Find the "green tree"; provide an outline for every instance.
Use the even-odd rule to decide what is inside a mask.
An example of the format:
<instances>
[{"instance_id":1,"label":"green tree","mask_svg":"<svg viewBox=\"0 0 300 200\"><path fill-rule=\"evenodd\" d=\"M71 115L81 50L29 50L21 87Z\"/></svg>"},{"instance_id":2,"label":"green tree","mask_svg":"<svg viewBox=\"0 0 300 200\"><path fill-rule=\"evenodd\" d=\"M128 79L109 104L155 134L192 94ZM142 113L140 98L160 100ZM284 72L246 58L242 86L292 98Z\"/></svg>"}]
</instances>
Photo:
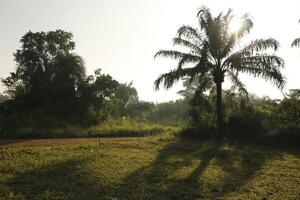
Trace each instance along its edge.
<instances>
[{"instance_id":1,"label":"green tree","mask_svg":"<svg viewBox=\"0 0 300 200\"><path fill-rule=\"evenodd\" d=\"M63 82L68 82L73 81L73 86L80 79L85 76L85 71L82 59L71 51L75 49L75 44L72 39L73 35L71 33L60 30L44 32L36 32L34 33L30 31L23 36L20 41L21 43L21 48L14 53L14 59L17 65L16 72L12 72L8 78L1 80L7 88L7 93L13 98L21 96L21 97L28 96L27 100L34 104L49 100L50 96L48 91L52 89L53 84L58 81L56 84L68 84ZM63 78L63 81L59 81ZM68 81L65 80L67 77Z\"/></svg>"},{"instance_id":2,"label":"green tree","mask_svg":"<svg viewBox=\"0 0 300 200\"><path fill-rule=\"evenodd\" d=\"M285 82L280 70L284 65L284 61L279 57L274 54L270 54L270 50L276 51L280 44L275 40L271 38L267 39L257 39L251 42L243 48L236 50L241 39L250 31L253 26L251 19L246 15L243 16L242 23L240 29L235 32L231 32L229 27L233 17L231 8L227 13L220 13L217 17L213 17L209 9L203 6L199 11L197 15L199 23L199 30L189 26L183 26L178 29L176 38L174 38L174 45L179 45L189 50L186 52L171 50L161 50L156 53L155 57L159 56L168 57L179 60L177 68L159 76L154 84L157 90L162 82L165 88L169 88L177 81L184 77L188 77L192 80L196 77L210 77L206 79L209 81L213 80L215 84L217 92L216 104L217 112L217 127L219 132L221 132L223 123L222 104L222 85L224 77L228 77L236 88L242 93L247 93L244 85L239 78L239 73L242 72L271 81L281 89Z\"/></svg>"},{"instance_id":3,"label":"green tree","mask_svg":"<svg viewBox=\"0 0 300 200\"><path fill-rule=\"evenodd\" d=\"M280 103L279 107L276 113L275 114L278 119L279 117L279 122L276 124L282 126L279 128L287 128L290 129L285 131L287 132L294 130L295 133L299 134L300 126L300 90L298 89L292 89Z\"/></svg>"},{"instance_id":4,"label":"green tree","mask_svg":"<svg viewBox=\"0 0 300 200\"><path fill-rule=\"evenodd\" d=\"M93 76L88 76L84 81L80 83L78 90L78 107L79 114L85 116L85 118L89 118L90 115L92 119L91 122L96 122L99 120L107 118L113 110L113 104L112 102L116 93L119 83L115 80L109 75L101 73L101 69L96 69Z\"/></svg>"},{"instance_id":5,"label":"green tree","mask_svg":"<svg viewBox=\"0 0 300 200\"><path fill-rule=\"evenodd\" d=\"M126 105L132 102L138 102L138 94L136 88L133 87L133 82L129 82L131 83L120 83L117 89L116 94L116 98L118 98L122 100L124 104L125 105Z\"/></svg>"},{"instance_id":6,"label":"green tree","mask_svg":"<svg viewBox=\"0 0 300 200\"><path fill-rule=\"evenodd\" d=\"M12 115L11 119L23 119L25 125L32 124L30 120L39 122L35 124L41 124L40 121L48 122L51 121L78 123L84 124L96 122L108 116L111 111L110 106L111 100L115 95L116 89L119 83L110 76L101 73L100 69L96 70L94 75L87 77L84 62L82 58L74 52L75 44L71 33L60 30L45 32L36 32L34 33L30 31L24 35L20 41L22 46L14 53L15 61L17 65L16 71L11 73L9 77L1 80L7 88L7 92L12 100L5 104L8 112L3 117L9 119L6 115Z\"/></svg>"},{"instance_id":7,"label":"green tree","mask_svg":"<svg viewBox=\"0 0 300 200\"><path fill-rule=\"evenodd\" d=\"M114 115L117 117L123 116L127 116L129 114L129 110L128 110L131 106L131 104L135 104L139 102L138 93L135 87L133 87L133 82L129 82L131 83L119 83L114 97L114 106L113 104L114 110Z\"/></svg>"},{"instance_id":8,"label":"green tree","mask_svg":"<svg viewBox=\"0 0 300 200\"><path fill-rule=\"evenodd\" d=\"M21 46L14 54L14 59L17 65L16 71L11 73L9 77L1 80L7 88L7 92L13 101L10 103L15 105L8 107L14 110L17 108L20 112L24 111L24 113L34 111L33 115L37 118L51 118L58 117L64 120L70 120L76 116L78 105L81 101L78 97L79 84L86 79L85 66L82 58L74 53L75 44L72 33L61 30L45 32L27 32L20 40Z\"/></svg>"}]
</instances>

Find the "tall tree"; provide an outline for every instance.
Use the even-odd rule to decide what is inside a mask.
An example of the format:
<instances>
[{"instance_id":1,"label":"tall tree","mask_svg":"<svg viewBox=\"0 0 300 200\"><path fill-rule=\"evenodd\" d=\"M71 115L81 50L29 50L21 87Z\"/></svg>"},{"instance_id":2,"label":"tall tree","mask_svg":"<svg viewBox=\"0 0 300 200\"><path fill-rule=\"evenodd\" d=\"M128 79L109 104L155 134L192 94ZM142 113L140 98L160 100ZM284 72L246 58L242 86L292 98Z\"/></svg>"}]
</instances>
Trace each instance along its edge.
<instances>
[{"instance_id":1,"label":"tall tree","mask_svg":"<svg viewBox=\"0 0 300 200\"><path fill-rule=\"evenodd\" d=\"M0 121L6 121L2 125L8 127L19 123L20 126L31 126L32 121L37 121L36 125L43 124L51 125L53 123L44 123L47 121L57 120L59 122L79 123L85 125L97 122L106 118L112 112L111 103L115 95L119 83L109 75L102 74L100 69L96 70L95 74L87 77L84 62L82 58L74 52L75 44L72 33L61 30L45 32L28 32L20 39L21 47L14 53L15 61L17 65L16 71L11 73L9 77L1 80L7 88L6 92L10 95L10 100L0 106L3 112L1 112ZM23 125L16 120L21 118ZM53 125L58 125L54 122Z\"/></svg>"},{"instance_id":2,"label":"tall tree","mask_svg":"<svg viewBox=\"0 0 300 200\"><path fill-rule=\"evenodd\" d=\"M75 42L72 41L73 34L62 30L55 30L57 31L41 32L36 32L34 33L30 31L25 34L21 39L21 47L14 54L14 59L17 65L16 72L12 72L11 75L2 81L8 88L8 94L13 97L28 95L30 100L35 103L49 98L47 94L56 78L62 76L61 71L65 76L67 72L68 80L73 79L75 82L78 77L78 70L81 74L80 77L85 76L84 66L82 60L71 51L75 49ZM82 68L79 71L78 68Z\"/></svg>"},{"instance_id":3,"label":"tall tree","mask_svg":"<svg viewBox=\"0 0 300 200\"><path fill-rule=\"evenodd\" d=\"M177 81L184 77L189 77L191 81L196 77L204 78L208 81L213 80L216 86L217 94L216 104L217 110L217 128L220 133L222 130L223 119L222 108L222 84L224 81L224 77L228 77L236 88L242 93L247 93L245 86L239 79L239 72L246 73L255 77L261 77L272 82L281 89L285 82L280 70L284 65L284 60L274 54L270 54L271 50L276 51L280 44L274 39L257 39L239 49L239 42L250 31L253 26L252 20L246 15L243 16L242 22L240 28L235 32L230 31L230 25L233 17L231 8L226 14L221 12L218 16L214 17L208 8L202 6L197 15L199 23L199 29L184 25L178 29L177 34L173 41L174 45L178 45L188 50L187 52L172 50L161 50L156 53L154 57L162 56L179 60L177 68L159 76L154 84L157 90L162 82L165 88L169 88ZM206 84L203 80L201 84Z\"/></svg>"},{"instance_id":4,"label":"tall tree","mask_svg":"<svg viewBox=\"0 0 300 200\"><path fill-rule=\"evenodd\" d=\"M96 114L95 122L98 120L102 120L106 118L112 112L113 108L112 103L112 99L115 97L117 88L119 84L116 80L113 79L110 75L101 73L101 69L96 69L93 76L88 76L79 86L78 92L79 102L79 114L88 116L92 113Z\"/></svg>"}]
</instances>

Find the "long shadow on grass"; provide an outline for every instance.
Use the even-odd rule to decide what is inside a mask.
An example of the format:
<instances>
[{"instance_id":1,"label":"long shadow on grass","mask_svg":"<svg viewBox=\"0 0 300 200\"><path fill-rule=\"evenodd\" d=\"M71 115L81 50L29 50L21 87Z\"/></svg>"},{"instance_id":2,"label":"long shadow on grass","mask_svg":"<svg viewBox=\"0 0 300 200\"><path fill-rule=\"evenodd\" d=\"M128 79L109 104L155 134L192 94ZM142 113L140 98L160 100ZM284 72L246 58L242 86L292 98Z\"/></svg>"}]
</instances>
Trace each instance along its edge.
<instances>
[{"instance_id":1,"label":"long shadow on grass","mask_svg":"<svg viewBox=\"0 0 300 200\"><path fill-rule=\"evenodd\" d=\"M70 160L58 161L52 164L48 164L43 167L38 168L34 168L33 170L18 174L11 180L7 184L15 196L19 199L101 199L106 195L105 186L101 184L105 181L98 180L100 178L93 177L92 174L87 171L85 167L90 158L75 158Z\"/></svg>"},{"instance_id":2,"label":"long shadow on grass","mask_svg":"<svg viewBox=\"0 0 300 200\"><path fill-rule=\"evenodd\" d=\"M221 198L228 193L236 191L255 175L255 173L260 170L267 160L271 159L279 155L271 151L258 150L250 146L232 145L224 145L220 143L213 142L207 143L196 141L177 141L166 146L161 150L155 160L149 166L143 167L128 176L115 192L116 199L185 199L189 200L198 199L214 199Z\"/></svg>"}]
</instances>

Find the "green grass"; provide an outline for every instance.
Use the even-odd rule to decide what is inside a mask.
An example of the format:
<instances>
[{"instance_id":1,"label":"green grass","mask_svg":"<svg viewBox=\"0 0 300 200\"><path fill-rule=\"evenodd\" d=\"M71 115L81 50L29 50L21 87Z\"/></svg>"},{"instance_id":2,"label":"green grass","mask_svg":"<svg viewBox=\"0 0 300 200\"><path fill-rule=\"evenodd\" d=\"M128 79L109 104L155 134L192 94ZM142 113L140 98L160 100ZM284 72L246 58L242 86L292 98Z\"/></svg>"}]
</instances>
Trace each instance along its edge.
<instances>
[{"instance_id":1,"label":"green grass","mask_svg":"<svg viewBox=\"0 0 300 200\"><path fill-rule=\"evenodd\" d=\"M0 199L101 199L105 200L154 199L184 199L188 200L199 199L281 199L300 199L300 153L296 151L275 150L271 148L249 145L243 145L212 142L207 142L173 139L165 139L157 137L143 137L145 138L119 139L106 139L101 142L99 147L97 141L83 144L50 144L26 146L19 145L0 148Z\"/></svg>"},{"instance_id":2,"label":"green grass","mask_svg":"<svg viewBox=\"0 0 300 200\"><path fill-rule=\"evenodd\" d=\"M43 127L39 126L27 127L19 128L15 130L4 132L6 133L0 136L0 137L5 138L63 138L86 137L95 137L99 136L104 137L138 137L164 135L173 135L179 133L181 129L179 125L177 126L158 124L147 122L138 122L133 120L125 119L120 119L116 120L110 120L94 125L85 128L68 124L61 128L55 128L55 122L53 127Z\"/></svg>"},{"instance_id":3,"label":"green grass","mask_svg":"<svg viewBox=\"0 0 300 200\"><path fill-rule=\"evenodd\" d=\"M158 124L147 122L139 122L131 120L122 119L120 120L113 120L107 121L101 124L89 127L81 130L82 135L87 136L115 137L126 136L153 136L157 135L164 136L173 136L180 133L181 128L178 126L174 126L168 125Z\"/></svg>"}]
</instances>

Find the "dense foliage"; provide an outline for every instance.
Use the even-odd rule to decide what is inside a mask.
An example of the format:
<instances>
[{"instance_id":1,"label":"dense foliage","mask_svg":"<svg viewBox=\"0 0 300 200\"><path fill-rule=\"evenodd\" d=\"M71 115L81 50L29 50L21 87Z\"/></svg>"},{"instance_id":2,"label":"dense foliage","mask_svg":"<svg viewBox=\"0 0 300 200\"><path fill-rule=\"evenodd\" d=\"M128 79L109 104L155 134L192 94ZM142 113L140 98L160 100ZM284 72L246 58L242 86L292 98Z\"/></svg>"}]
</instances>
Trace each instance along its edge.
<instances>
[{"instance_id":1,"label":"dense foliage","mask_svg":"<svg viewBox=\"0 0 300 200\"><path fill-rule=\"evenodd\" d=\"M16 71L11 73L8 77L1 80L7 89L6 92L9 96L11 100L2 103L0 107L1 112L1 122L0 127L5 130L9 130L16 127L48 126L53 127L60 126L65 123L78 123L85 125L98 122L108 117L112 109L110 105L114 98L122 95L117 94L121 85L109 75L102 74L100 69L96 70L94 75L87 76L83 60L80 56L74 53L75 44L72 39L72 34L61 30L46 32L29 32L24 35L20 41L22 46L14 53L15 61L17 65Z\"/></svg>"},{"instance_id":2,"label":"dense foliage","mask_svg":"<svg viewBox=\"0 0 300 200\"><path fill-rule=\"evenodd\" d=\"M236 138L266 142L288 145L300 146L299 140L300 136L300 94L298 89L290 90L283 100L274 100L267 97L260 98L250 94L248 97L242 96L229 90L223 90L224 122L225 135L230 138ZM216 108L214 103L216 97L214 88L207 94L200 94L197 98L193 97L189 102L190 107L189 112L192 118L190 122L190 127L184 134L200 137L212 137L216 129L215 124L216 119L215 112Z\"/></svg>"}]
</instances>

